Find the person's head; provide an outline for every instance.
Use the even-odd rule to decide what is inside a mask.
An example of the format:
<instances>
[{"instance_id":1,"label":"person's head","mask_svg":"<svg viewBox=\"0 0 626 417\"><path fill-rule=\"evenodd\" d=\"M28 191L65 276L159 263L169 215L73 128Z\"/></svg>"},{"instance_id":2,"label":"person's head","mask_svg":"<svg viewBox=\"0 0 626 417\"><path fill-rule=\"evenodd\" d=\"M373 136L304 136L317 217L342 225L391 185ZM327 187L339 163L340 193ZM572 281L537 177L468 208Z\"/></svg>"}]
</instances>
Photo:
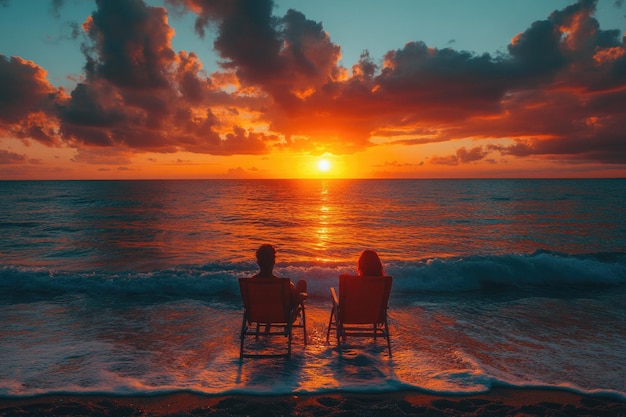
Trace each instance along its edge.
<instances>
[{"instance_id":1,"label":"person's head","mask_svg":"<svg viewBox=\"0 0 626 417\"><path fill-rule=\"evenodd\" d=\"M383 267L381 261L378 255L375 251L371 250L364 250L361 254L358 261L357 268L358 274L361 276L384 276Z\"/></svg>"},{"instance_id":2,"label":"person's head","mask_svg":"<svg viewBox=\"0 0 626 417\"><path fill-rule=\"evenodd\" d=\"M262 274L263 273L268 273L271 275L273 268L275 264L276 252L275 248L270 244L263 244L257 249L256 254L257 263Z\"/></svg>"}]
</instances>

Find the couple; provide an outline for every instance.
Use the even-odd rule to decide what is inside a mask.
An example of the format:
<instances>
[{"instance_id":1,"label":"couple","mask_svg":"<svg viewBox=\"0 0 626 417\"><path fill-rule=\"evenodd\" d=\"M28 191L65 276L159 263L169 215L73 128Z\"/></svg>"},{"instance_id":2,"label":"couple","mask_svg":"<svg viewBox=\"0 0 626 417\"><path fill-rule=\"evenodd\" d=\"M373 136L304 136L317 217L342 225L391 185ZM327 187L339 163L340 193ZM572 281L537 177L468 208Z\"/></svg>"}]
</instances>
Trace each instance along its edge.
<instances>
[{"instance_id":1,"label":"couple","mask_svg":"<svg viewBox=\"0 0 626 417\"><path fill-rule=\"evenodd\" d=\"M257 249L256 254L257 263L259 267L259 272L252 278L270 278L277 277L273 274L273 270L276 260L276 250L271 244L263 244ZM357 271L359 276L383 276L384 274L382 263L377 253L372 250L364 250L359 257L357 264ZM307 285L306 280L299 280L295 285L291 282L292 290L292 296L294 301L303 301L298 299L299 295L307 292Z\"/></svg>"}]
</instances>

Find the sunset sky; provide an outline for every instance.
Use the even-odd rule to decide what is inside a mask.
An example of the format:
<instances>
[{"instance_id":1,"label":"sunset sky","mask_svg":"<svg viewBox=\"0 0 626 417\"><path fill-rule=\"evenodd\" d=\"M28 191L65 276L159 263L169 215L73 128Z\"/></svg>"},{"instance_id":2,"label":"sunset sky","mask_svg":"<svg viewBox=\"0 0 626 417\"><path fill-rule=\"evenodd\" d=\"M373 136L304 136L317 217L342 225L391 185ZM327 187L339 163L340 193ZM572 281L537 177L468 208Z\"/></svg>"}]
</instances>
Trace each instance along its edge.
<instances>
[{"instance_id":1,"label":"sunset sky","mask_svg":"<svg viewBox=\"0 0 626 417\"><path fill-rule=\"evenodd\" d=\"M457 0L0 0L0 179L211 178L299 178L322 177L375 178L558 177L626 177L626 6L622 0L527 0L521 1Z\"/></svg>"}]
</instances>

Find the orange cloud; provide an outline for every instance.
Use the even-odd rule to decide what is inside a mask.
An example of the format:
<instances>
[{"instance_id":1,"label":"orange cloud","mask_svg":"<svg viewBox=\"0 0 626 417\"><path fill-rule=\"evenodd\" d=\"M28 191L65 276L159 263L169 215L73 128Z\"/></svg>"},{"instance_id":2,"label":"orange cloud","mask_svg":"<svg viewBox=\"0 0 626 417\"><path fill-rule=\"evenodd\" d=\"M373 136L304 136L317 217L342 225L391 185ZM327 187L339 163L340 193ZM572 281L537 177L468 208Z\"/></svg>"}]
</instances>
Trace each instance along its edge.
<instances>
[{"instance_id":1,"label":"orange cloud","mask_svg":"<svg viewBox=\"0 0 626 417\"><path fill-rule=\"evenodd\" d=\"M521 158L532 157L590 161L611 164L626 164L626 44L618 30L602 30L594 16L597 0L581 0L534 23L511 41L506 55L496 56L430 47L417 39L388 52L378 62L366 52L350 70L339 65L341 50L320 23L309 20L301 13L291 9L283 16L274 16L272 0L236 0L221 2L205 0L167 0L166 5L197 14L196 32L203 37L208 26L215 28L214 49L221 55L221 71L207 76L196 53L172 50L173 29L168 24L167 9L147 6L143 1L110 0L97 3L98 9L82 24L88 40L82 47L85 57L85 75L69 95L48 83L44 69L18 57L0 57L0 132L26 141L33 140L49 146L76 147L80 161L122 163L135 153L149 152L172 153L181 151L212 155L263 154L279 149L312 154L347 154L382 144L412 146L468 138L486 142L469 150L463 146L449 156L432 157L429 163L453 165L486 160L491 152Z\"/></svg>"}]
</instances>

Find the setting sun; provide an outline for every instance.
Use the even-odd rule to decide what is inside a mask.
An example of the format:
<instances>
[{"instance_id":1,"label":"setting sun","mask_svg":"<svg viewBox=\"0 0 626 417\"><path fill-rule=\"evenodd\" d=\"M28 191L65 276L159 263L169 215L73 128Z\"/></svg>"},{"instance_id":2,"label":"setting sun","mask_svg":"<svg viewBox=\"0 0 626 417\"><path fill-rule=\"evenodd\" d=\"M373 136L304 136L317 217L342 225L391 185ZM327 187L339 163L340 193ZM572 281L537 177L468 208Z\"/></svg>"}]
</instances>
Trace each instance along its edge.
<instances>
[{"instance_id":1,"label":"setting sun","mask_svg":"<svg viewBox=\"0 0 626 417\"><path fill-rule=\"evenodd\" d=\"M325 159L323 159L319 161L317 165L319 171L324 172L325 172L329 171L331 167L331 163L327 160Z\"/></svg>"}]
</instances>

